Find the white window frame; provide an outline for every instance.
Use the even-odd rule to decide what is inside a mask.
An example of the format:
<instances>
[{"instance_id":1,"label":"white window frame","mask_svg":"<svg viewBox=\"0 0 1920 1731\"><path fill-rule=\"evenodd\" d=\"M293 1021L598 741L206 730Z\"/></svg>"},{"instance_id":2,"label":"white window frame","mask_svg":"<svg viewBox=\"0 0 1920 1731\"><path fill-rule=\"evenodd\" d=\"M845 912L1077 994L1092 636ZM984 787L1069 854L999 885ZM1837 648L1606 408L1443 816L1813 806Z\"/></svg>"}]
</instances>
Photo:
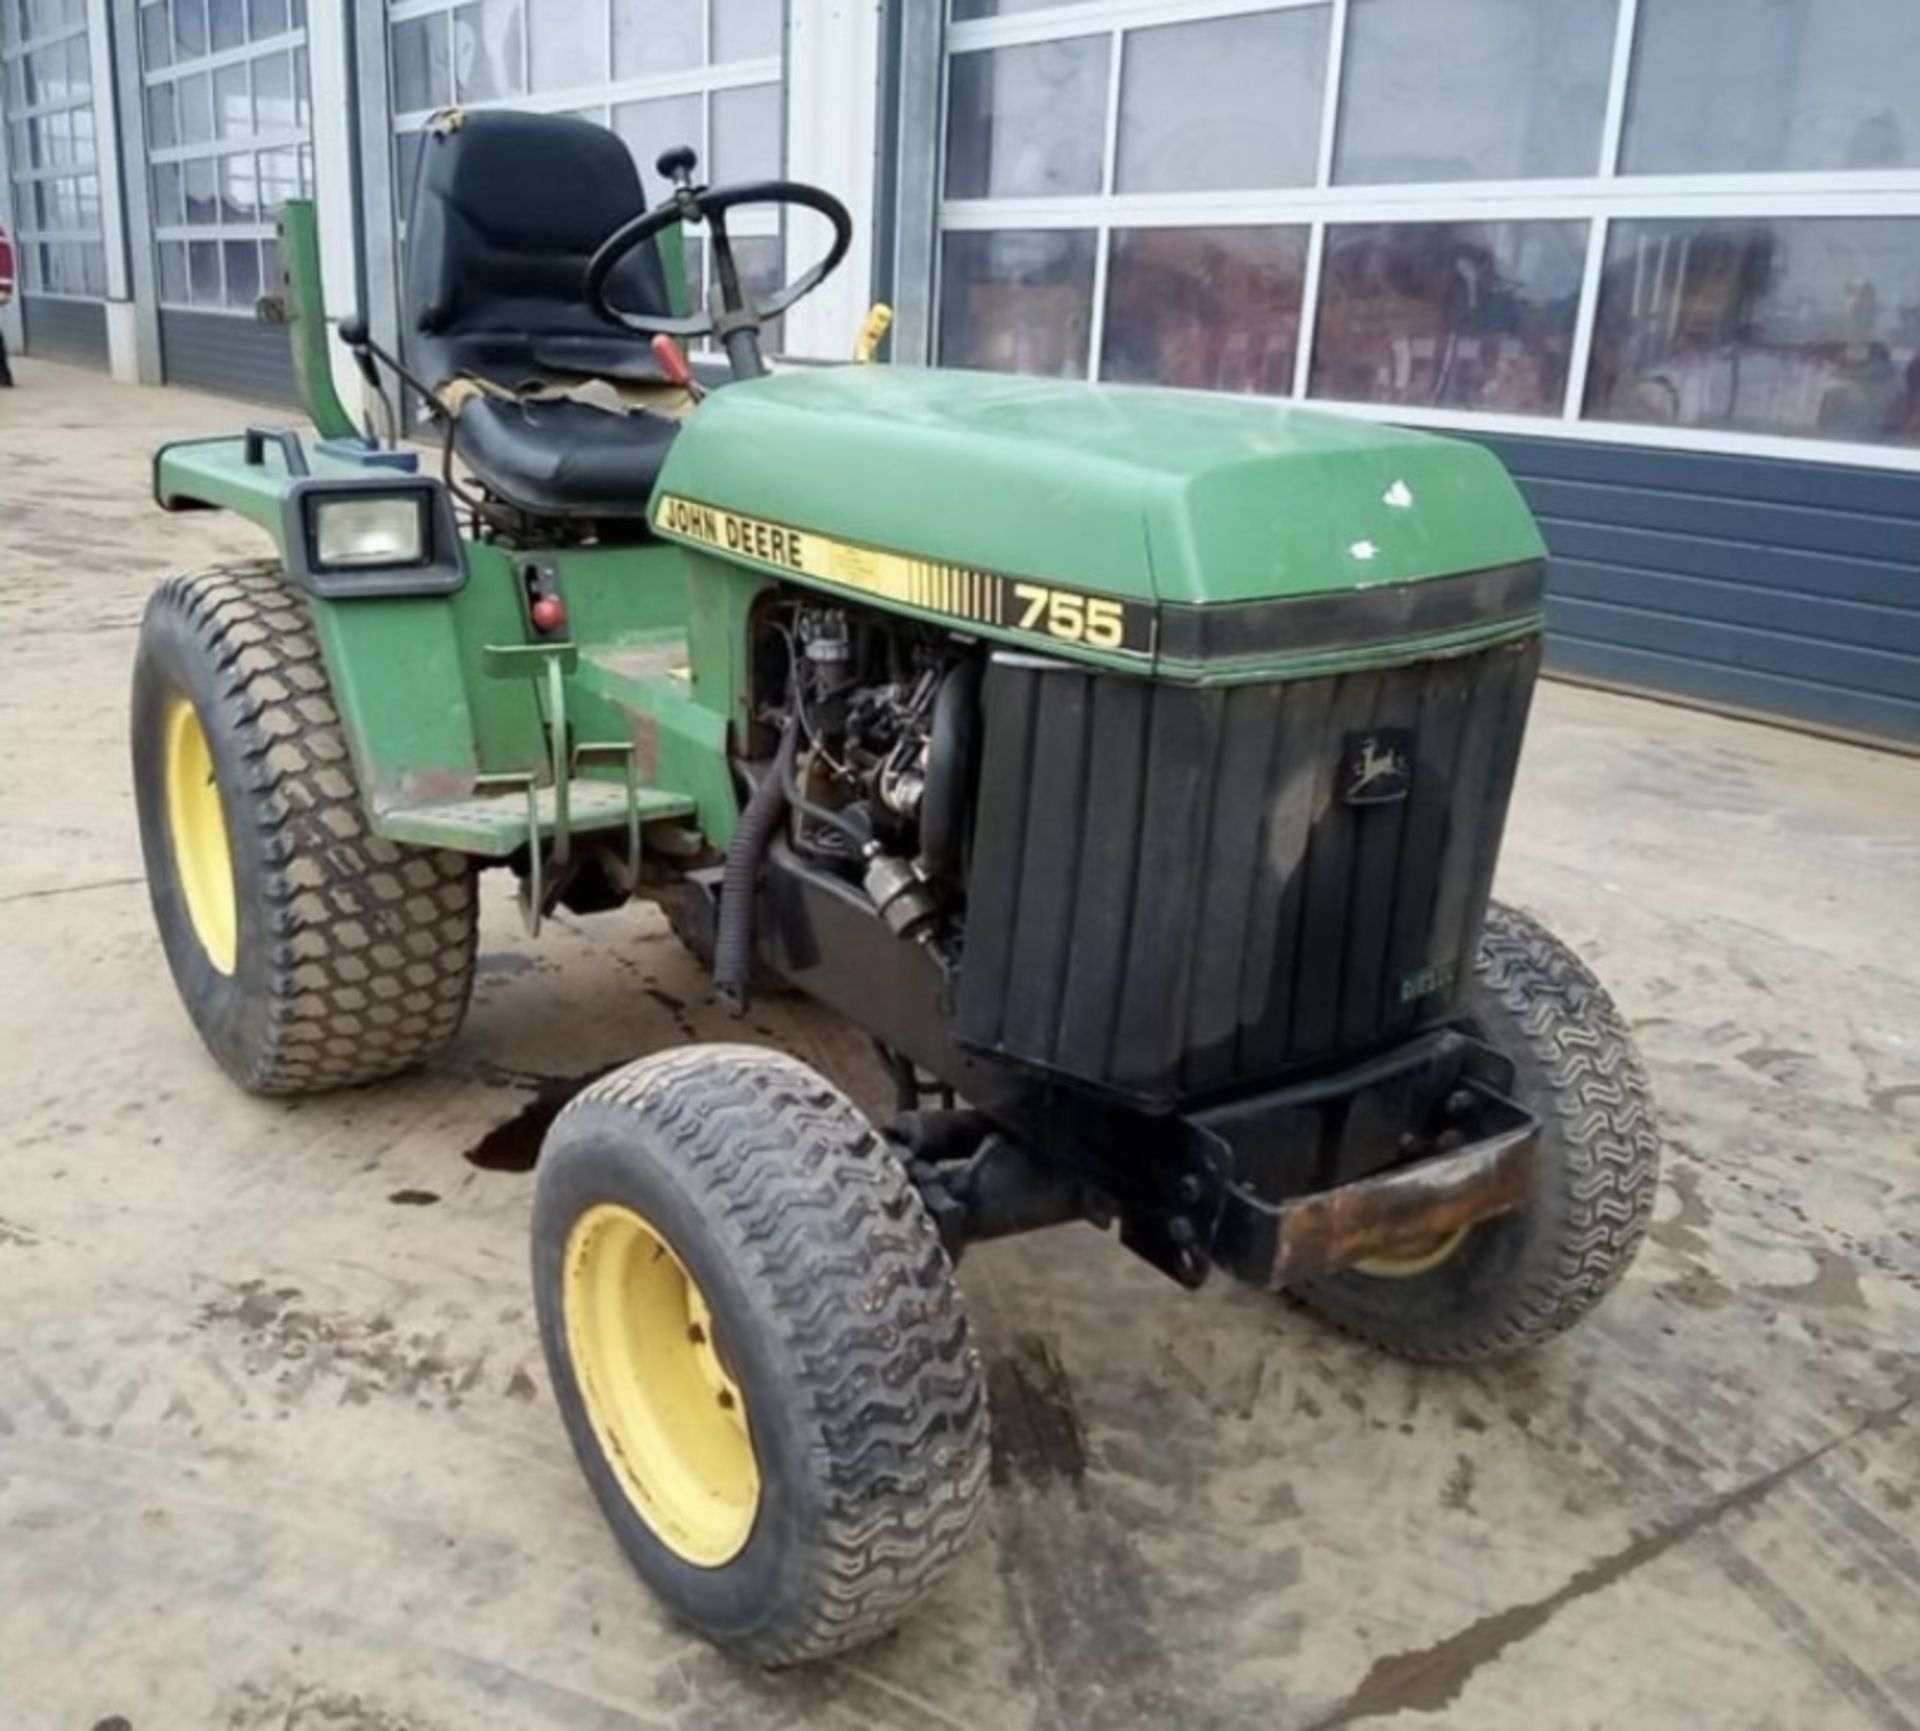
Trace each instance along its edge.
<instances>
[{"instance_id":1,"label":"white window frame","mask_svg":"<svg viewBox=\"0 0 1920 1731\"><path fill-rule=\"evenodd\" d=\"M151 91L238 65L248 65L249 110L258 117L251 66L282 53L292 57L295 115L304 107L310 123L162 147L148 145L143 172L147 175L156 304L164 312L252 321L258 317L254 307L227 304L225 242L251 242L261 263L258 295L276 292L266 270L266 244L277 242L276 222L270 215L237 222L161 221L153 200L152 175L156 166L175 166L247 156L254 157L257 183L259 155L290 150L296 159L296 184L292 196L312 196L313 173L310 31L305 24L266 37L148 69L144 61L145 33L138 20L142 7L135 1L135 51L140 57L140 97L145 105ZM220 268L221 297L218 303L168 298L160 259L162 247L214 243ZM151 136L143 113L143 135ZM191 280L191 252L186 266Z\"/></svg>"},{"instance_id":2,"label":"white window frame","mask_svg":"<svg viewBox=\"0 0 1920 1731\"><path fill-rule=\"evenodd\" d=\"M540 114L593 112L602 124L612 125L612 110L627 103L688 96L700 98L700 137L693 143L704 166L711 161L712 96L731 90L784 85L784 56L761 56L709 64L712 47L712 2L701 6L702 34L700 63L685 69L536 92L532 91L532 7L522 11L520 80L523 93L498 98L454 100L456 106L471 113L497 108ZM779 212L772 207L747 207L728 217L729 233L744 238L778 238L782 232ZM393 27L413 20L451 13L468 0L390 0L388 8L389 59ZM423 131L436 110L402 110L394 106L391 126L395 136ZM659 198L659 178L651 162L639 165L650 198ZM607 0L607 66L613 66L614 0ZM782 173L788 150L785 124L780 127ZM689 235L690 248L705 243Z\"/></svg>"},{"instance_id":3,"label":"white window frame","mask_svg":"<svg viewBox=\"0 0 1920 1731\"><path fill-rule=\"evenodd\" d=\"M1114 228L1304 225L1309 234L1295 378L1289 399L1381 421L1445 430L1786 459L1920 473L1920 448L1582 418L1608 238L1615 222L1664 219L1920 218L1920 170L1623 176L1619 171L1640 0L1620 0L1598 167L1591 177L1510 181L1335 185L1334 172L1350 0L1099 0L945 25L936 139L935 233L1012 229L1092 229L1097 236L1088 377L1100 377L1107 270ZM1535 416L1356 402L1308 396L1327 230L1346 224L1483 222L1580 219L1588 222L1587 251L1564 400L1557 414ZM1330 5L1330 41L1316 176L1312 186L1225 192L1120 195L1112 190L1125 30L1297 9ZM1106 35L1109 41L1109 89L1101 193L1051 197L948 199L944 193L947 82L956 53ZM941 246L935 245L929 343L938 347Z\"/></svg>"},{"instance_id":4,"label":"white window frame","mask_svg":"<svg viewBox=\"0 0 1920 1731\"><path fill-rule=\"evenodd\" d=\"M97 95L98 57L94 52L91 12L83 9L77 22L37 35L15 39L10 27L0 22L0 97L5 93L8 67L37 51L77 41L82 43L88 59L88 86L86 94L17 105L0 105L0 119L9 129L65 114L88 113L95 126L90 162L33 167L9 148L7 155L13 206L18 295L96 306L104 301L112 287L106 238L107 182L102 164ZM29 259L34 277L39 277L37 249L44 245L77 245L97 249L101 267L102 293L50 289L37 280L29 286ZM91 227L55 228L41 225L34 215L31 192L36 185L60 181L79 182L93 180L101 219Z\"/></svg>"}]
</instances>

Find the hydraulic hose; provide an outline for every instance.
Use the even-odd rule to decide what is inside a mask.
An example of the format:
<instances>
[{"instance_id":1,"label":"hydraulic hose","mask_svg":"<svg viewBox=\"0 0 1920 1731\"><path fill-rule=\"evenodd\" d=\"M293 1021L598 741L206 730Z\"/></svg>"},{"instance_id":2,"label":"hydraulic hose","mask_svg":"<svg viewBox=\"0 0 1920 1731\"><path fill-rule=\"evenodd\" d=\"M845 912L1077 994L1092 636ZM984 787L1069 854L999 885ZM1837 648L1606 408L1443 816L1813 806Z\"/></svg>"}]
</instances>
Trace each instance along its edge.
<instances>
[{"instance_id":1,"label":"hydraulic hose","mask_svg":"<svg viewBox=\"0 0 1920 1731\"><path fill-rule=\"evenodd\" d=\"M920 862L929 875L958 878L962 869L965 830L976 759L981 673L979 662L967 661L951 669L941 683L934 704L924 791L921 805Z\"/></svg>"},{"instance_id":2,"label":"hydraulic hose","mask_svg":"<svg viewBox=\"0 0 1920 1731\"><path fill-rule=\"evenodd\" d=\"M748 1004L754 960L754 914L759 870L772 839L787 809L787 786L798 744L799 728L797 716L790 716L785 724L771 772L763 778L750 797L726 856L714 943L714 980L717 994L736 1016L743 1014Z\"/></svg>"}]
</instances>

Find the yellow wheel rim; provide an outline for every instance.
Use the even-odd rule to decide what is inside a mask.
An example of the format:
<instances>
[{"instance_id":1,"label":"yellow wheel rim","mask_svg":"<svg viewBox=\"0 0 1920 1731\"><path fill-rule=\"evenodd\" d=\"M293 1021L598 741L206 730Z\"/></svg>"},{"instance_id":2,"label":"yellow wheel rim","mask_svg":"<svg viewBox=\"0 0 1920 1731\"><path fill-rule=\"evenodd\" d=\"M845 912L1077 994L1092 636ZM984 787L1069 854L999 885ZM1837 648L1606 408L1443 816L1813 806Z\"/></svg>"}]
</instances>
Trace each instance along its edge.
<instances>
[{"instance_id":1,"label":"yellow wheel rim","mask_svg":"<svg viewBox=\"0 0 1920 1731\"><path fill-rule=\"evenodd\" d=\"M1471 1228L1463 1227L1441 1236L1427 1245L1406 1254L1370 1257L1353 1264L1354 1271L1378 1279L1410 1279L1432 1272L1450 1259L1465 1240Z\"/></svg>"},{"instance_id":2,"label":"yellow wheel rim","mask_svg":"<svg viewBox=\"0 0 1920 1731\"><path fill-rule=\"evenodd\" d=\"M164 719L164 764L167 819L175 870L191 925L211 965L222 974L233 974L237 956L237 909L230 840L206 733L190 700L182 696L171 700Z\"/></svg>"},{"instance_id":3,"label":"yellow wheel rim","mask_svg":"<svg viewBox=\"0 0 1920 1731\"><path fill-rule=\"evenodd\" d=\"M631 1208L601 1203L579 1218L570 1233L564 1265L564 1315L569 1357L597 1442L636 1511L663 1545L691 1564L716 1568L738 1555L749 1538L759 1506L760 1476L741 1390L717 1349L709 1306L696 1282L662 1235Z\"/></svg>"}]
</instances>

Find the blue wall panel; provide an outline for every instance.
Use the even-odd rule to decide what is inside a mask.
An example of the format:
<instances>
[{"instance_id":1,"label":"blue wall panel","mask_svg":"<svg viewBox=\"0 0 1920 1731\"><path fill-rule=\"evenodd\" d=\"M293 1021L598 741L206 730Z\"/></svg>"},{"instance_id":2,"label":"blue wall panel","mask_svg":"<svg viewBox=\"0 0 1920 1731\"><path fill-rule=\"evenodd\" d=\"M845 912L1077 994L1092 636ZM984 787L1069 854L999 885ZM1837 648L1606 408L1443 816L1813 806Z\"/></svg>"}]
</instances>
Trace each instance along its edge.
<instances>
[{"instance_id":1,"label":"blue wall panel","mask_svg":"<svg viewBox=\"0 0 1920 1731\"><path fill-rule=\"evenodd\" d=\"M24 295L21 301L23 332L23 352L38 358L105 369L110 364L105 309L99 302Z\"/></svg>"},{"instance_id":2,"label":"blue wall panel","mask_svg":"<svg viewBox=\"0 0 1920 1731\"><path fill-rule=\"evenodd\" d=\"M163 310L160 316L163 368L167 382L209 390L264 404L293 405L299 401L288 330L250 318L210 313Z\"/></svg>"},{"instance_id":3,"label":"blue wall panel","mask_svg":"<svg viewBox=\"0 0 1920 1731\"><path fill-rule=\"evenodd\" d=\"M1508 464L1536 512L1551 549L1548 665L1568 673L1753 710L1920 747L1920 474L1547 440L1501 438L1487 441Z\"/></svg>"}]
</instances>

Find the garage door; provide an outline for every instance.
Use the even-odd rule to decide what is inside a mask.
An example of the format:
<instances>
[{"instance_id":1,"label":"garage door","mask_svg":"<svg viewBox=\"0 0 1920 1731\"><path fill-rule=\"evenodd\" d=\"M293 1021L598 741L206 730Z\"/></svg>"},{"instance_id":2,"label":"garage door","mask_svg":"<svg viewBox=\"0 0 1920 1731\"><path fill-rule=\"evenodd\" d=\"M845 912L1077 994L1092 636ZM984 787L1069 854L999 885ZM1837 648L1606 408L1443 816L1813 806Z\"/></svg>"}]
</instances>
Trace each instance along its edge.
<instances>
[{"instance_id":1,"label":"garage door","mask_svg":"<svg viewBox=\"0 0 1920 1731\"><path fill-rule=\"evenodd\" d=\"M1920 746L1920 475L1677 451L1509 439L1489 441L1512 469L1539 517L1553 554L1549 587L1550 663L1561 671Z\"/></svg>"},{"instance_id":2,"label":"garage door","mask_svg":"<svg viewBox=\"0 0 1920 1731\"><path fill-rule=\"evenodd\" d=\"M0 0L0 94L8 128L7 151L26 352L39 356L105 368L108 359L104 309L105 269L89 31L84 0Z\"/></svg>"},{"instance_id":3,"label":"garage door","mask_svg":"<svg viewBox=\"0 0 1920 1731\"><path fill-rule=\"evenodd\" d=\"M167 382L193 385L255 400L293 402L297 396L287 332L258 322L256 304L280 279L274 220L287 197L310 194L313 181L304 0L147 0L140 8L140 48L159 297L162 364Z\"/></svg>"}]
</instances>

